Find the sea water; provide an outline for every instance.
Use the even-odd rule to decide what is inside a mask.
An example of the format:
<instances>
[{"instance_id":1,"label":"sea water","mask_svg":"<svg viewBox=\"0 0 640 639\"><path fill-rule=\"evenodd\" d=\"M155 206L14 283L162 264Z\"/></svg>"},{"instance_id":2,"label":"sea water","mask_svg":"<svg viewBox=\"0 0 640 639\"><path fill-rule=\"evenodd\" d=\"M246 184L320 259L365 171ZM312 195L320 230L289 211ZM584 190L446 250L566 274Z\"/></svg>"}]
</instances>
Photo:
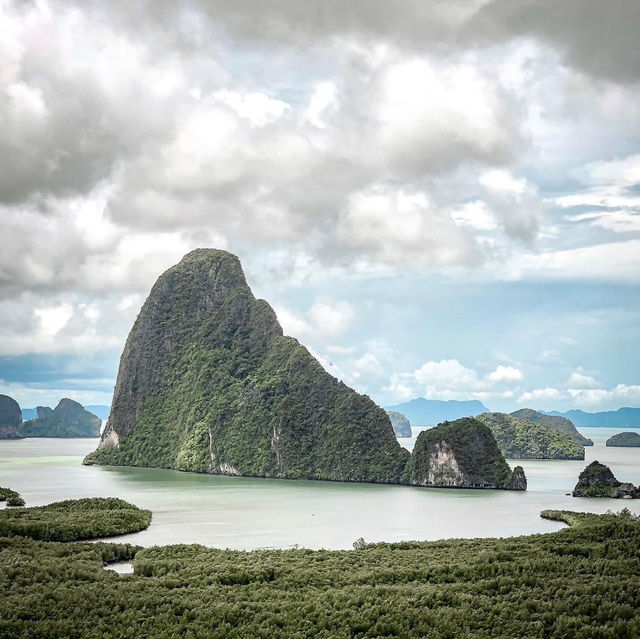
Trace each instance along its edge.
<instances>
[{"instance_id":1,"label":"sea water","mask_svg":"<svg viewBox=\"0 0 640 639\"><path fill-rule=\"evenodd\" d=\"M603 442L620 428L580 428L581 433L594 440L595 446L586 448L586 461L542 460L509 460L510 465L523 465L528 481L527 492L461 489L436 489L368 484L227 477L154 469L89 466L80 465L84 455L95 449L98 439L29 439L0 441L0 485L19 491L30 507L64 499L99 496L116 496L153 511L153 522L147 530L113 539L146 546L176 543L198 543L213 547L239 549L279 548L348 549L361 536L366 542L440 539L458 537L500 537L549 532L564 525L539 518L541 509L568 509L601 513L626 507L640 515L640 500L574 498L569 495L584 467L595 458L609 466L619 480L640 483L640 448L606 448ZM415 438L398 440L407 448L412 448Z\"/></svg>"}]
</instances>

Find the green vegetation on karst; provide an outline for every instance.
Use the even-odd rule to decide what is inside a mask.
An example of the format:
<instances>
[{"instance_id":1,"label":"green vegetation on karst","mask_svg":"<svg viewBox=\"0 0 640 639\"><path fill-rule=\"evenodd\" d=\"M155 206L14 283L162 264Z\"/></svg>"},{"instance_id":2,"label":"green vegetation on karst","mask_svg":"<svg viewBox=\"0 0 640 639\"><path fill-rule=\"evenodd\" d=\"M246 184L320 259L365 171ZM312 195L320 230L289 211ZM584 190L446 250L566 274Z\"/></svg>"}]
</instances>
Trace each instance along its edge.
<instances>
[{"instance_id":1,"label":"green vegetation on karst","mask_svg":"<svg viewBox=\"0 0 640 639\"><path fill-rule=\"evenodd\" d=\"M112 536L140 531L148 527L151 520L151 512L137 507L120 499L112 498L90 498L84 499L62 501L39 507L0 510L0 537L22 536L45 541L73 541Z\"/></svg>"},{"instance_id":2,"label":"green vegetation on karst","mask_svg":"<svg viewBox=\"0 0 640 639\"><path fill-rule=\"evenodd\" d=\"M489 427L503 455L508 458L519 459L569 459L580 460L584 459L584 448L567 434L551 428L540 422L525 421L504 413L493 412L480 414L475 418Z\"/></svg>"},{"instance_id":3,"label":"green vegetation on karst","mask_svg":"<svg viewBox=\"0 0 640 639\"><path fill-rule=\"evenodd\" d=\"M523 408L511 413L512 416L525 421L534 422L540 422L553 429L568 435L582 446L593 446L593 441L580 434L571 420L565 417L543 413L527 408Z\"/></svg>"},{"instance_id":4,"label":"green vegetation on karst","mask_svg":"<svg viewBox=\"0 0 640 639\"><path fill-rule=\"evenodd\" d=\"M86 458L88 463L162 467L205 472L288 478L301 478L398 483L408 455L396 440L387 414L368 397L357 393L324 371L318 361L294 339L284 336L273 311L264 300L256 300L245 281L238 259L224 251L196 250L159 278L130 334L121 363L109 424L102 440L109 441L110 432L117 434L119 446L104 445Z\"/></svg>"},{"instance_id":5,"label":"green vegetation on karst","mask_svg":"<svg viewBox=\"0 0 640 639\"><path fill-rule=\"evenodd\" d=\"M445 422L434 428L420 432L403 476L403 482L417 485L492 488L516 488L512 485L513 473L502 455L490 430L486 425L474 418L464 418L451 422Z\"/></svg>"},{"instance_id":6,"label":"green vegetation on karst","mask_svg":"<svg viewBox=\"0 0 640 639\"><path fill-rule=\"evenodd\" d=\"M463 539L446 541L363 544L353 551L319 551L299 550L242 552L183 545L142 549L126 544L41 542L22 537L0 538L0 636L7 639L20 637L135 638L143 637L213 639L365 638L432 639L470 638L635 639L640 632L640 522L626 511L618 515L588 515L563 511L544 513L545 517L568 522L573 526L552 534L500 539ZM105 563L134 558L135 575L120 576L103 568ZM80 516L85 506L77 505Z\"/></svg>"},{"instance_id":7,"label":"green vegetation on karst","mask_svg":"<svg viewBox=\"0 0 640 639\"><path fill-rule=\"evenodd\" d=\"M38 417L24 422L22 431L25 437L56 437L64 438L87 437L96 437L100 435L101 420L78 403L70 399L64 398L59 403L55 409L41 406L37 407Z\"/></svg>"}]
</instances>

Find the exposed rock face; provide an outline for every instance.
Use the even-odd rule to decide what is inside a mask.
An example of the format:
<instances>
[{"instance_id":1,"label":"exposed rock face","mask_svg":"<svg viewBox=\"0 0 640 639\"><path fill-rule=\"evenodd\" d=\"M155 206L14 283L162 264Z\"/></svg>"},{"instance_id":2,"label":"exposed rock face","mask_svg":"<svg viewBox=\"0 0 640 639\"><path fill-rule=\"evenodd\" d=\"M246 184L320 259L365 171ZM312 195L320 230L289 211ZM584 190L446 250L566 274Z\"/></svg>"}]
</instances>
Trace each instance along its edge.
<instances>
[{"instance_id":1,"label":"exposed rock face","mask_svg":"<svg viewBox=\"0 0 640 639\"><path fill-rule=\"evenodd\" d=\"M98 437L100 434L101 420L90 412L85 410L78 402L66 398L61 400L55 409L39 406L37 408L37 417L24 423L23 432L26 437L55 437L64 438L87 437Z\"/></svg>"},{"instance_id":2,"label":"exposed rock face","mask_svg":"<svg viewBox=\"0 0 640 639\"><path fill-rule=\"evenodd\" d=\"M640 498L640 491L630 483L623 483L617 480L610 469L596 460L587 466L580 474L579 479L572 493L574 497L601 497L624 498Z\"/></svg>"},{"instance_id":3,"label":"exposed rock face","mask_svg":"<svg viewBox=\"0 0 640 639\"><path fill-rule=\"evenodd\" d=\"M158 279L131 330L122 355L110 416L98 449L85 459L89 463L163 467L220 474L398 483L409 454L397 442L388 415L367 397L359 394L325 372L315 358L293 338L285 337L272 309L265 301L256 299L247 285L238 258L224 251L200 249L190 253Z\"/></svg>"},{"instance_id":4,"label":"exposed rock face","mask_svg":"<svg viewBox=\"0 0 640 639\"><path fill-rule=\"evenodd\" d=\"M584 459L584 448L567 434L551 428L540 422L528 422L504 413L483 413L475 418L489 427L503 455L508 458L517 459L569 459L580 460Z\"/></svg>"},{"instance_id":5,"label":"exposed rock face","mask_svg":"<svg viewBox=\"0 0 640 639\"><path fill-rule=\"evenodd\" d=\"M475 418L464 418L451 422L445 422L437 427L420 433L404 473L402 481L414 485L440 487L479 488L495 488L519 490L526 490L526 480L522 468L518 466L512 472L504 459L488 427Z\"/></svg>"},{"instance_id":6,"label":"exposed rock face","mask_svg":"<svg viewBox=\"0 0 640 639\"><path fill-rule=\"evenodd\" d=\"M386 411L389 416L394 432L397 437L409 438L412 436L411 425L408 419L400 413L396 411Z\"/></svg>"},{"instance_id":7,"label":"exposed rock face","mask_svg":"<svg viewBox=\"0 0 640 639\"><path fill-rule=\"evenodd\" d=\"M613 447L640 447L640 433L636 432L623 432L614 435L606 441L606 446Z\"/></svg>"},{"instance_id":8,"label":"exposed rock face","mask_svg":"<svg viewBox=\"0 0 640 639\"><path fill-rule=\"evenodd\" d=\"M593 441L585 437L578 432L574 424L568 419L564 417L553 415L548 415L528 408L524 408L511 413L512 416L525 421L534 422L538 422L544 424L550 428L564 433L568 435L582 446L593 446Z\"/></svg>"},{"instance_id":9,"label":"exposed rock face","mask_svg":"<svg viewBox=\"0 0 640 639\"><path fill-rule=\"evenodd\" d=\"M4 395L0 395L0 439L20 439L24 437L22 430L23 423L21 410L17 402L11 397Z\"/></svg>"}]
</instances>

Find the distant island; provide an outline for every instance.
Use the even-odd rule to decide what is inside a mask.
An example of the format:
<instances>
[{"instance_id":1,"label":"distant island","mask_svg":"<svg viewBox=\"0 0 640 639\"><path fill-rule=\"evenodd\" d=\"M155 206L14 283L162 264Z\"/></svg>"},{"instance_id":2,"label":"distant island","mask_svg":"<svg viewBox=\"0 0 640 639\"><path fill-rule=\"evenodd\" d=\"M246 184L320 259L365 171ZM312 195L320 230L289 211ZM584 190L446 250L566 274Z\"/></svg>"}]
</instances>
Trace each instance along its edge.
<instances>
[{"instance_id":1,"label":"distant island","mask_svg":"<svg viewBox=\"0 0 640 639\"><path fill-rule=\"evenodd\" d=\"M412 435L411 425L408 419L400 413L396 411L386 411L391 421L392 426L397 437L410 438Z\"/></svg>"},{"instance_id":2,"label":"distant island","mask_svg":"<svg viewBox=\"0 0 640 639\"><path fill-rule=\"evenodd\" d=\"M636 432L621 432L610 437L606 442L606 446L611 447L640 447L640 433Z\"/></svg>"},{"instance_id":3,"label":"distant island","mask_svg":"<svg viewBox=\"0 0 640 639\"><path fill-rule=\"evenodd\" d=\"M554 429L541 422L525 421L514 416L502 413L484 413L475 417L487 426L492 432L501 451L505 457L516 459L566 459L581 460L585 458L584 448L568 434Z\"/></svg>"},{"instance_id":4,"label":"distant island","mask_svg":"<svg viewBox=\"0 0 640 639\"><path fill-rule=\"evenodd\" d=\"M582 446L593 446L593 441L585 437L578 432L575 426L570 419L560 416L553 416L542 412L527 408L525 408L512 412L511 415L519 419L531 422L539 422L553 429L567 434Z\"/></svg>"},{"instance_id":5,"label":"distant island","mask_svg":"<svg viewBox=\"0 0 640 639\"><path fill-rule=\"evenodd\" d=\"M432 460L430 449L418 445L408 466L409 453L398 443L388 414L365 395L361 395L330 375L297 339L285 336L271 307L263 300L256 299L248 286L238 258L226 251L199 249L188 253L181 262L161 275L151 291L130 332L122 354L110 416L97 450L85 457L85 464L148 466L229 475L427 485L422 471L437 462L440 474L448 463L459 472L459 486L523 489L524 474L510 470L486 426L474 420L451 425L418 440L429 444L435 436L452 453ZM463 410L474 410L480 403L470 401Z\"/></svg>"},{"instance_id":6,"label":"distant island","mask_svg":"<svg viewBox=\"0 0 640 639\"><path fill-rule=\"evenodd\" d=\"M575 487L572 493L574 497L600 497L621 498L625 499L634 498L640 498L640 490L630 483L626 482L621 482L616 479L609 467L596 460L591 463L583 470Z\"/></svg>"},{"instance_id":7,"label":"distant island","mask_svg":"<svg viewBox=\"0 0 640 639\"><path fill-rule=\"evenodd\" d=\"M108 418L110 410L110 406L106 405L85 405L84 409L96 416L105 422ZM21 408L23 421L34 419L38 417L38 409L43 407L37 407L35 408Z\"/></svg>"},{"instance_id":8,"label":"distant island","mask_svg":"<svg viewBox=\"0 0 640 639\"><path fill-rule=\"evenodd\" d=\"M606 411L591 413L580 410L570 410L563 412L554 411L547 413L550 415L556 415L568 418L578 427L605 427L628 428L640 428L640 408L627 407L623 407L613 411Z\"/></svg>"},{"instance_id":9,"label":"distant island","mask_svg":"<svg viewBox=\"0 0 640 639\"><path fill-rule=\"evenodd\" d=\"M482 402L475 400L463 401L451 400L447 401L435 400L429 400L422 398L416 398L393 406L387 406L385 410L398 412L405 416L414 426L434 426L442 422L455 420L476 415L490 411Z\"/></svg>"}]
</instances>

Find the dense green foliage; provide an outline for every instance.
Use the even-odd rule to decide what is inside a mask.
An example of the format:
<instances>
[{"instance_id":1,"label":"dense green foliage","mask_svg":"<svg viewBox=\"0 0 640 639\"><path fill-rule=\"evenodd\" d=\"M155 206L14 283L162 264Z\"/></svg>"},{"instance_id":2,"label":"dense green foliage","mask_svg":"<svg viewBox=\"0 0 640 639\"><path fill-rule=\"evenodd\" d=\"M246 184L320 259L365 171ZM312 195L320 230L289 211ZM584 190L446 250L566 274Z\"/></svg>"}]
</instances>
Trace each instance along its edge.
<instances>
[{"instance_id":1,"label":"dense green foliage","mask_svg":"<svg viewBox=\"0 0 640 639\"><path fill-rule=\"evenodd\" d=\"M412 436L411 424L405 416L397 411L387 410L387 413L389 417L395 434L398 437L408 438Z\"/></svg>"},{"instance_id":2,"label":"dense green foliage","mask_svg":"<svg viewBox=\"0 0 640 639\"><path fill-rule=\"evenodd\" d=\"M7 488L0 487L0 501L6 501L7 505L14 507L24 506L25 502L21 495L15 491Z\"/></svg>"},{"instance_id":3,"label":"dense green foliage","mask_svg":"<svg viewBox=\"0 0 640 639\"><path fill-rule=\"evenodd\" d=\"M0 537L22 536L45 541L72 541L119 535L139 531L148 527L151 520L151 512L139 508L120 499L112 498L92 498L62 501L39 507L23 508L12 510L0 510Z\"/></svg>"},{"instance_id":4,"label":"dense green foliage","mask_svg":"<svg viewBox=\"0 0 640 639\"><path fill-rule=\"evenodd\" d=\"M512 472L500 451L488 427L475 418L463 418L452 422L445 422L437 427L420 432L403 476L403 482L419 485L491 488L512 488Z\"/></svg>"},{"instance_id":5,"label":"dense green foliage","mask_svg":"<svg viewBox=\"0 0 640 639\"><path fill-rule=\"evenodd\" d=\"M626 482L621 482L616 479L609 467L596 460L588 465L582 472L572 493L574 497L596 497L625 498L640 498L640 489L636 488L633 484Z\"/></svg>"},{"instance_id":6,"label":"dense green foliage","mask_svg":"<svg viewBox=\"0 0 640 639\"><path fill-rule=\"evenodd\" d=\"M366 396L360 395L325 372L317 360L293 338L284 336L271 307L264 300L256 300L246 283L238 259L223 251L198 250L191 253L158 280L129 336L121 364L111 415L103 439L107 443L112 432L118 435L119 447L104 445L86 458L88 463L162 467L205 472L288 478L303 478L398 483L408 455L395 438L388 415ZM144 394L143 389L148 389L137 418L132 424L132 397L137 402Z\"/></svg>"},{"instance_id":7,"label":"dense green foliage","mask_svg":"<svg viewBox=\"0 0 640 639\"><path fill-rule=\"evenodd\" d=\"M560 512L544 514L574 525L557 533L507 539L478 539L365 545L354 551L317 551L299 550L239 552L184 545L143 549L126 545L40 542L24 538L0 538L0 637L52 637L103 638L174 637L213 639L365 638L381 637L409 639L477 638L632 639L640 634L640 523L627 513L600 516ZM103 568L104 563L134 557L135 575L121 576Z\"/></svg>"},{"instance_id":8,"label":"dense green foliage","mask_svg":"<svg viewBox=\"0 0 640 639\"><path fill-rule=\"evenodd\" d=\"M585 437L578 432L574 424L568 418L556 415L550 415L527 408L523 408L511 413L512 416L525 421L534 422L540 422L553 429L564 433L568 435L582 446L593 446L593 441Z\"/></svg>"},{"instance_id":9,"label":"dense green foliage","mask_svg":"<svg viewBox=\"0 0 640 639\"><path fill-rule=\"evenodd\" d=\"M507 414L494 412L481 414L475 418L489 427L503 455L508 458L517 459L569 459L580 460L584 459L584 448L567 434L550 428L541 422L528 422Z\"/></svg>"},{"instance_id":10,"label":"dense green foliage","mask_svg":"<svg viewBox=\"0 0 640 639\"><path fill-rule=\"evenodd\" d=\"M622 432L614 435L606 441L606 446L615 447L640 447L640 433L636 432Z\"/></svg>"},{"instance_id":11,"label":"dense green foliage","mask_svg":"<svg viewBox=\"0 0 640 639\"><path fill-rule=\"evenodd\" d=\"M25 437L59 437L63 438L86 437L96 437L100 435L101 420L96 416L83 408L79 403L65 398L60 401L54 410L47 407L37 407L39 417L24 422L23 433Z\"/></svg>"}]
</instances>

